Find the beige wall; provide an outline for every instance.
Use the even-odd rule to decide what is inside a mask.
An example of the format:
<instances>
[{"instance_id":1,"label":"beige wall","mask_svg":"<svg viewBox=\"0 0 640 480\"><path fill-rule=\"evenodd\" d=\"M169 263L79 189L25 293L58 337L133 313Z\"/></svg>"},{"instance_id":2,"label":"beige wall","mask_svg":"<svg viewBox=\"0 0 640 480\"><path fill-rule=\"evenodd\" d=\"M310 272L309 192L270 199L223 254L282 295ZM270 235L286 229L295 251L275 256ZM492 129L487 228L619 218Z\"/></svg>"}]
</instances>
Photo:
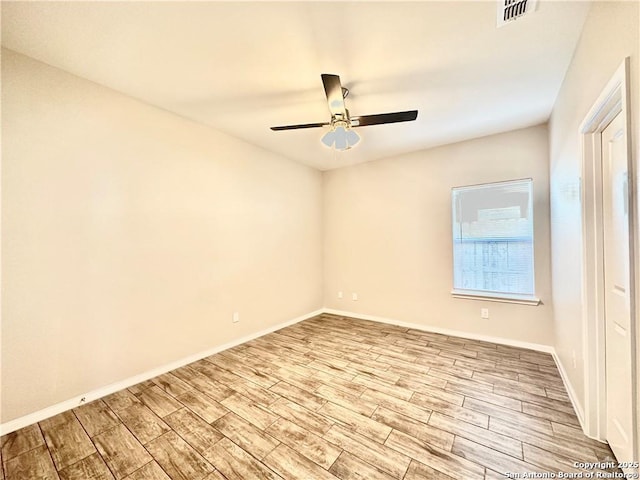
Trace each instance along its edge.
<instances>
[{"instance_id":1,"label":"beige wall","mask_svg":"<svg viewBox=\"0 0 640 480\"><path fill-rule=\"evenodd\" d=\"M2 74L2 416L4 422L321 308L322 304L322 180L319 172L15 53L3 49ZM231 323L232 311L240 312L240 323Z\"/></svg>"},{"instance_id":2,"label":"beige wall","mask_svg":"<svg viewBox=\"0 0 640 480\"><path fill-rule=\"evenodd\" d=\"M551 345L553 340L550 277L547 129L544 125L464 142L324 173L325 269L325 307L431 326L522 341ZM539 307L452 298L452 264L451 187L521 178L534 178L534 207L536 292L543 302ZM481 307L489 308L490 320L480 319ZM351 292L358 293L358 301L351 301ZM337 291L344 291L344 299L337 299Z\"/></svg>"},{"instance_id":3,"label":"beige wall","mask_svg":"<svg viewBox=\"0 0 640 480\"><path fill-rule=\"evenodd\" d=\"M639 96L638 92L640 41L639 35L640 13L638 2L596 2L592 6L579 43L557 99L550 122L550 159L553 290L555 315L555 344L560 359L568 374L571 385L576 392L578 401L584 409L584 364L581 292L582 273L581 262L582 247L581 212L580 198L574 186L578 184L581 173L581 149L578 128L596 99L625 57L631 56L632 151L638 175L637 160L640 150L638 134ZM571 358L576 351L577 364L574 369ZM638 221L638 236L640 240L640 221ZM636 188L640 183L636 179Z\"/></svg>"}]
</instances>

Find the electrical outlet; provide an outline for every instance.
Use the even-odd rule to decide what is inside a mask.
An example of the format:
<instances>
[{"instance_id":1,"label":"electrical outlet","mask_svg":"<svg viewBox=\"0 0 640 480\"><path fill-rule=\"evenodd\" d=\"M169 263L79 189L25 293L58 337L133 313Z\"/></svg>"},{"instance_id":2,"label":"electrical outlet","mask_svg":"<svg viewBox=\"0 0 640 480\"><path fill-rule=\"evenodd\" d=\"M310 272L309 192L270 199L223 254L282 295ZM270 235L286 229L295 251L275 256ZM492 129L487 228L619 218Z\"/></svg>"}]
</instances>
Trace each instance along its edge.
<instances>
[{"instance_id":1,"label":"electrical outlet","mask_svg":"<svg viewBox=\"0 0 640 480\"><path fill-rule=\"evenodd\" d=\"M344 298L343 297L343 291L339 291L337 294L337 298L340 299Z\"/></svg>"},{"instance_id":2,"label":"electrical outlet","mask_svg":"<svg viewBox=\"0 0 640 480\"><path fill-rule=\"evenodd\" d=\"M239 322L239 312L234 312L232 318L232 322L235 323Z\"/></svg>"},{"instance_id":3,"label":"electrical outlet","mask_svg":"<svg viewBox=\"0 0 640 480\"><path fill-rule=\"evenodd\" d=\"M481 311L481 318L485 319L489 319L489 309L487 308L482 308Z\"/></svg>"},{"instance_id":4,"label":"electrical outlet","mask_svg":"<svg viewBox=\"0 0 640 480\"><path fill-rule=\"evenodd\" d=\"M352 293L352 299L353 301L357 301L358 299L358 294L356 293Z\"/></svg>"}]
</instances>

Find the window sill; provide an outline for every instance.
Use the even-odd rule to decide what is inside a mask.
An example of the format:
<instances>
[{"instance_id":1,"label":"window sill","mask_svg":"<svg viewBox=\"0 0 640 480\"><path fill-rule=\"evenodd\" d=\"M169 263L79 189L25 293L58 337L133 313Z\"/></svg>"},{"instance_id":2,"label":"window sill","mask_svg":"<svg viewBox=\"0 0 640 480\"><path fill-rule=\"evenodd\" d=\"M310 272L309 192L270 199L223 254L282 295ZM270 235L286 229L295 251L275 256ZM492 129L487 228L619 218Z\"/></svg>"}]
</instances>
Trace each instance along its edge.
<instances>
[{"instance_id":1,"label":"window sill","mask_svg":"<svg viewBox=\"0 0 640 480\"><path fill-rule=\"evenodd\" d=\"M455 290L455 289L450 292L454 298L477 300L517 304L536 306L542 303L540 299L532 295L502 294L489 292L485 292L466 290Z\"/></svg>"}]
</instances>

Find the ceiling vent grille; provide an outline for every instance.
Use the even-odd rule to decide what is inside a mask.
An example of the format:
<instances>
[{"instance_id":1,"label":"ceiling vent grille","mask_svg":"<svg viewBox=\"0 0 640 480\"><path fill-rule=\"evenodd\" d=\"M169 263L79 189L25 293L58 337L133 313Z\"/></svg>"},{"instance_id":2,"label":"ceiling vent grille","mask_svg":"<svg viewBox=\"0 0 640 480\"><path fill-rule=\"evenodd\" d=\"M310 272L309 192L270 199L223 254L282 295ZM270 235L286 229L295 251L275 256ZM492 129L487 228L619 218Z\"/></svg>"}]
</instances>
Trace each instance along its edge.
<instances>
[{"instance_id":1,"label":"ceiling vent grille","mask_svg":"<svg viewBox=\"0 0 640 480\"><path fill-rule=\"evenodd\" d=\"M537 0L498 0L497 19L497 26L500 27L505 25L534 11L537 4Z\"/></svg>"}]
</instances>

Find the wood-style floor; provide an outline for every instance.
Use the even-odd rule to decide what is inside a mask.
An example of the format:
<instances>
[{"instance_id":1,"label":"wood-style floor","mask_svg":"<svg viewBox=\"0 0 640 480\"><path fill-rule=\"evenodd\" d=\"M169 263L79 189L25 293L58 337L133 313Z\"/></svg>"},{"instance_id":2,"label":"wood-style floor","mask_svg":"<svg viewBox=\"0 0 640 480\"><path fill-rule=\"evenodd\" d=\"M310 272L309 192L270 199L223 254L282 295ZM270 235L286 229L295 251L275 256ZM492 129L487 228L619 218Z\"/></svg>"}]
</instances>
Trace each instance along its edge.
<instances>
[{"instance_id":1,"label":"wood-style floor","mask_svg":"<svg viewBox=\"0 0 640 480\"><path fill-rule=\"evenodd\" d=\"M609 447L583 436L552 357L544 353L331 315L321 315L207 358L2 437L0 480L55 479L199 480L300 479L386 480L397 479L498 479L508 472L577 472L574 462L599 462L613 459Z\"/></svg>"}]
</instances>

